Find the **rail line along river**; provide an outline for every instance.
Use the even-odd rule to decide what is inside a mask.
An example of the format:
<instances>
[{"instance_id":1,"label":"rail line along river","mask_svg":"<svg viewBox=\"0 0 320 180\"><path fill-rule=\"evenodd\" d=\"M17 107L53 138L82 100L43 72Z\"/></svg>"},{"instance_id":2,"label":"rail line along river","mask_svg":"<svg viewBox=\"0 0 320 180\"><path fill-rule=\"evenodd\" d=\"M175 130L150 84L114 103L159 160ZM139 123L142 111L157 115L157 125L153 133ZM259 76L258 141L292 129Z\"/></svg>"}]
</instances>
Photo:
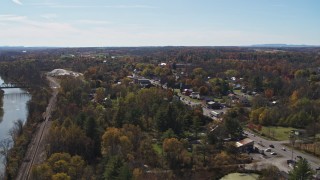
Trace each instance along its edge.
<instances>
[{"instance_id":1,"label":"rail line along river","mask_svg":"<svg viewBox=\"0 0 320 180\"><path fill-rule=\"evenodd\" d=\"M10 129L14 126L14 122L19 119L23 120L23 122L26 120L28 115L27 104L31 97L25 90L18 88L12 88L8 89L3 89L4 93L3 100L3 116L0 115L0 141L11 140L11 136L9 134ZM2 174L4 170L4 166L3 157L2 158L0 154L0 174ZM0 85L1 83L2 85L3 81L0 76Z\"/></svg>"}]
</instances>

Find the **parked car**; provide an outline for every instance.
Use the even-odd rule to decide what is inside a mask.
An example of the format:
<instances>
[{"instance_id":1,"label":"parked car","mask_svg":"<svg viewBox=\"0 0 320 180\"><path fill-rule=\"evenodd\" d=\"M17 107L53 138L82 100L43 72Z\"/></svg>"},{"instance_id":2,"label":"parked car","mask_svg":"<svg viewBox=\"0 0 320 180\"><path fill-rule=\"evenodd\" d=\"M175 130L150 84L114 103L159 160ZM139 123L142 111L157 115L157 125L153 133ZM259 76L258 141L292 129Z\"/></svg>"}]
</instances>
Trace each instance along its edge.
<instances>
[{"instance_id":1,"label":"parked car","mask_svg":"<svg viewBox=\"0 0 320 180\"><path fill-rule=\"evenodd\" d=\"M293 165L297 162L295 161L290 159L288 160L287 161L288 166L289 164L293 164Z\"/></svg>"},{"instance_id":2,"label":"parked car","mask_svg":"<svg viewBox=\"0 0 320 180\"><path fill-rule=\"evenodd\" d=\"M302 159L302 157L301 156L297 156L297 158Z\"/></svg>"},{"instance_id":3,"label":"parked car","mask_svg":"<svg viewBox=\"0 0 320 180\"><path fill-rule=\"evenodd\" d=\"M271 150L272 149L269 148L265 149L265 152L271 152Z\"/></svg>"},{"instance_id":4,"label":"parked car","mask_svg":"<svg viewBox=\"0 0 320 180\"><path fill-rule=\"evenodd\" d=\"M286 151L286 148L282 147L282 150L285 151Z\"/></svg>"},{"instance_id":5,"label":"parked car","mask_svg":"<svg viewBox=\"0 0 320 180\"><path fill-rule=\"evenodd\" d=\"M273 155L277 155L277 153L276 152L272 152L269 154Z\"/></svg>"},{"instance_id":6,"label":"parked car","mask_svg":"<svg viewBox=\"0 0 320 180\"><path fill-rule=\"evenodd\" d=\"M274 148L274 145L270 144L272 145L269 145L269 147Z\"/></svg>"}]
</instances>

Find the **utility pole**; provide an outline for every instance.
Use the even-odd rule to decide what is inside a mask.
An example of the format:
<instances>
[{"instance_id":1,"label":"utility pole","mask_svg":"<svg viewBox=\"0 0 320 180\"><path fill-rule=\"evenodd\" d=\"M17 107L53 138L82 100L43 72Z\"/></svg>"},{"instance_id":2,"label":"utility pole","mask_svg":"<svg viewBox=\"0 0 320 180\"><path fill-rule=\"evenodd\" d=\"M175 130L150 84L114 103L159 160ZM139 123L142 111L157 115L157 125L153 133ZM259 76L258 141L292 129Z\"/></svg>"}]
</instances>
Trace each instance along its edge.
<instances>
[{"instance_id":1,"label":"utility pole","mask_svg":"<svg viewBox=\"0 0 320 180\"><path fill-rule=\"evenodd\" d=\"M293 154L295 141L295 137L293 133L291 133L289 139L290 137L291 146L292 144L292 150L291 148L292 152L292 156L291 160L293 161Z\"/></svg>"}]
</instances>

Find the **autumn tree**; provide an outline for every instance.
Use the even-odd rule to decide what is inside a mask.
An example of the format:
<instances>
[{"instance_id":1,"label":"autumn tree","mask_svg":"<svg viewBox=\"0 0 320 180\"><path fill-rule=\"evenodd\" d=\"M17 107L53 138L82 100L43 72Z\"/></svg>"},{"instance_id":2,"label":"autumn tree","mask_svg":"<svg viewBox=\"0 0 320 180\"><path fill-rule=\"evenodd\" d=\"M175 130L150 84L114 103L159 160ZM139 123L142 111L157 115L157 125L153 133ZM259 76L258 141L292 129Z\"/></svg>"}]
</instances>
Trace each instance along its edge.
<instances>
[{"instance_id":1,"label":"autumn tree","mask_svg":"<svg viewBox=\"0 0 320 180\"><path fill-rule=\"evenodd\" d=\"M267 168L263 169L262 169L261 173L262 173L259 177L260 180L278 180L281 176L280 171L276 166L271 165L267 166Z\"/></svg>"},{"instance_id":2,"label":"autumn tree","mask_svg":"<svg viewBox=\"0 0 320 180\"><path fill-rule=\"evenodd\" d=\"M100 88L102 87L98 88L97 87L95 94L95 98L96 102L101 103L102 103L105 97L105 88Z\"/></svg>"},{"instance_id":3,"label":"autumn tree","mask_svg":"<svg viewBox=\"0 0 320 180\"><path fill-rule=\"evenodd\" d=\"M240 123L241 122L247 121L248 117L248 113L242 108L232 108L234 109L230 109L224 116L223 128L225 129L227 134L231 136L231 138L237 138L242 136L243 131L242 127Z\"/></svg>"},{"instance_id":4,"label":"autumn tree","mask_svg":"<svg viewBox=\"0 0 320 180\"><path fill-rule=\"evenodd\" d=\"M175 138L168 138L170 139L165 139L163 142L163 151L170 167L173 169L179 168L184 159L183 159L184 157L183 156L185 152L185 150L182 143L177 139Z\"/></svg>"},{"instance_id":5,"label":"autumn tree","mask_svg":"<svg viewBox=\"0 0 320 180\"><path fill-rule=\"evenodd\" d=\"M144 162L152 167L157 167L159 164L159 158L157 154L152 146L152 142L151 139L147 138L149 139L142 140L140 144L140 146L138 150L139 153L138 154L142 156L138 158L141 158Z\"/></svg>"},{"instance_id":6,"label":"autumn tree","mask_svg":"<svg viewBox=\"0 0 320 180\"><path fill-rule=\"evenodd\" d=\"M298 70L294 73L295 78L305 78L309 76L310 72L308 70L300 69Z\"/></svg>"},{"instance_id":7,"label":"autumn tree","mask_svg":"<svg viewBox=\"0 0 320 180\"><path fill-rule=\"evenodd\" d=\"M300 97L301 99L301 93L300 95L299 91L295 90L295 92L294 90L290 97L290 100L291 104L295 105L294 104L299 100Z\"/></svg>"},{"instance_id":8,"label":"autumn tree","mask_svg":"<svg viewBox=\"0 0 320 180\"><path fill-rule=\"evenodd\" d=\"M249 117L251 122L255 124L259 124L259 119L260 115L264 110L266 108L260 108L258 109L252 110L250 113Z\"/></svg>"},{"instance_id":9,"label":"autumn tree","mask_svg":"<svg viewBox=\"0 0 320 180\"><path fill-rule=\"evenodd\" d=\"M192 74L196 77L200 78L201 79L207 76L207 72L201 68L195 68L194 70L193 68Z\"/></svg>"},{"instance_id":10,"label":"autumn tree","mask_svg":"<svg viewBox=\"0 0 320 180\"><path fill-rule=\"evenodd\" d=\"M52 180L71 180L71 177L69 176L65 173L58 173L53 175L52 176Z\"/></svg>"},{"instance_id":11,"label":"autumn tree","mask_svg":"<svg viewBox=\"0 0 320 180\"><path fill-rule=\"evenodd\" d=\"M102 149L102 154L105 156L112 156L117 155L126 156L129 152L130 154L133 145L128 136L124 135L119 128L107 128L107 129L103 135L102 138L102 145L101 143Z\"/></svg>"},{"instance_id":12,"label":"autumn tree","mask_svg":"<svg viewBox=\"0 0 320 180\"><path fill-rule=\"evenodd\" d=\"M50 145L49 153L64 152L66 152L71 154L72 155L76 155L76 154L80 155L84 157L88 160L92 160L93 150L93 141L85 135L85 132L77 125L71 121L70 120L66 120L63 125L60 125L56 123L53 123L50 129L48 137L48 141Z\"/></svg>"},{"instance_id":13,"label":"autumn tree","mask_svg":"<svg viewBox=\"0 0 320 180\"><path fill-rule=\"evenodd\" d=\"M85 162L80 156L71 156L70 154L66 153L55 153L50 156L44 163L37 165L32 168L32 179L38 180L47 179L59 179L63 178L70 179L80 179L87 176L88 171L86 171L87 164Z\"/></svg>"},{"instance_id":14,"label":"autumn tree","mask_svg":"<svg viewBox=\"0 0 320 180\"><path fill-rule=\"evenodd\" d=\"M265 95L266 98L270 100L273 96L274 94L274 93L273 89L267 88L269 89L267 89L264 91Z\"/></svg>"},{"instance_id":15,"label":"autumn tree","mask_svg":"<svg viewBox=\"0 0 320 180\"><path fill-rule=\"evenodd\" d=\"M139 147L142 137L142 132L140 127L138 126L136 126L132 124L127 124L123 125L123 126L121 130L124 135L127 136L132 144L133 150L136 151Z\"/></svg>"},{"instance_id":16,"label":"autumn tree","mask_svg":"<svg viewBox=\"0 0 320 180\"><path fill-rule=\"evenodd\" d=\"M203 95L207 95L208 93L208 87L204 86L202 86L199 88L199 92L201 96Z\"/></svg>"},{"instance_id":17,"label":"autumn tree","mask_svg":"<svg viewBox=\"0 0 320 180\"><path fill-rule=\"evenodd\" d=\"M226 76L229 77L235 77L239 76L239 71L238 71L234 69L230 69L226 71L225 72Z\"/></svg>"},{"instance_id":18,"label":"autumn tree","mask_svg":"<svg viewBox=\"0 0 320 180\"><path fill-rule=\"evenodd\" d=\"M227 152L223 151L213 157L212 162L214 167L219 167L224 165L228 165L232 164L232 163L234 160Z\"/></svg>"},{"instance_id":19,"label":"autumn tree","mask_svg":"<svg viewBox=\"0 0 320 180\"><path fill-rule=\"evenodd\" d=\"M230 88L228 84L224 79L218 78L211 78L213 79L209 79L209 82L211 86L214 93L219 96L226 94L227 94L227 91L231 89Z\"/></svg>"}]
</instances>

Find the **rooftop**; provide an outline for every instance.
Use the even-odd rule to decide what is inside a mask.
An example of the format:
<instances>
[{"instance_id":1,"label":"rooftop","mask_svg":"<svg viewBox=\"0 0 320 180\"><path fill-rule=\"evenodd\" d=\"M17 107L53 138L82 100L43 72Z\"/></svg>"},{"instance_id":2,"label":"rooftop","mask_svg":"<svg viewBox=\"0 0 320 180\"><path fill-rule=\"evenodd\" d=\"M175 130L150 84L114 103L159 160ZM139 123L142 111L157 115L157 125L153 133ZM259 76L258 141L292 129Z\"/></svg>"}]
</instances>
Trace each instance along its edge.
<instances>
[{"instance_id":1,"label":"rooftop","mask_svg":"<svg viewBox=\"0 0 320 180\"><path fill-rule=\"evenodd\" d=\"M236 147L246 146L245 145L255 142L253 140L249 138L246 138L240 141L236 142Z\"/></svg>"}]
</instances>

